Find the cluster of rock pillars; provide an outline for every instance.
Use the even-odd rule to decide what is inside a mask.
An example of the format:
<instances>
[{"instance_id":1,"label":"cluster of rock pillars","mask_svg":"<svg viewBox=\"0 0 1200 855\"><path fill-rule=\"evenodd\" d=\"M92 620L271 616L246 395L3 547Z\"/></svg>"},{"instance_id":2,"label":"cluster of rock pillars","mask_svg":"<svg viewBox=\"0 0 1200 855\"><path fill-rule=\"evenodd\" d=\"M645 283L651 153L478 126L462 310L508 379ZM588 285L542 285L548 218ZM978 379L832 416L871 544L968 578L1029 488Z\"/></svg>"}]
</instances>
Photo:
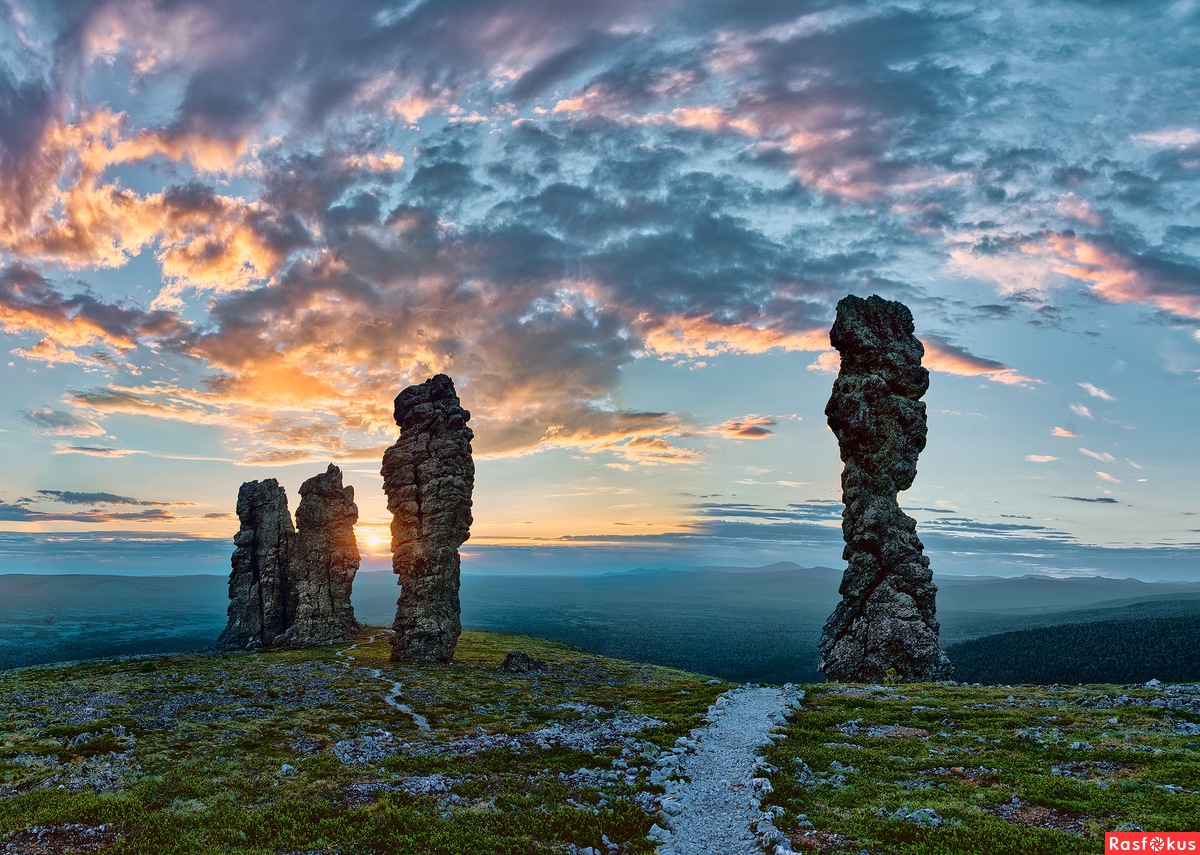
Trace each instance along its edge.
<instances>
[{"instance_id":1,"label":"cluster of rock pillars","mask_svg":"<svg viewBox=\"0 0 1200 855\"><path fill-rule=\"evenodd\" d=\"M939 645L932 574L914 523L898 506L897 493L910 487L928 434L923 396L930 382L910 311L901 302L849 296L839 302L830 338L842 362L825 415L839 443L842 462L844 560L848 563L839 589L842 599L826 623L819 644L821 670L832 680L847 682L928 681L948 678L952 667ZM451 378L441 374L404 390L395 399L394 417L401 435L384 453L381 472L391 513L392 566L401 588L394 621L393 660L447 663L460 636L459 548L469 537L474 472L468 411L462 408ZM325 472L304 481L294 527L284 490L274 478L243 483L236 502L239 521L229 585L228 623L217 644L221 648L300 647L348 641L357 628L350 594L360 559L353 530L358 514L352 487L343 486L341 471L331 463Z\"/></svg>"},{"instance_id":2,"label":"cluster of rock pillars","mask_svg":"<svg viewBox=\"0 0 1200 855\"><path fill-rule=\"evenodd\" d=\"M227 626L218 639L218 647L229 649L311 646L348 641L358 627L351 603L351 588L361 560L353 531L358 514L352 487L343 487L341 470L331 463L325 472L303 483L294 528L285 492L275 479L245 482L240 488L237 505L240 528L234 539ZM468 411L462 408L450 377L440 374L421 384L404 389L395 400L394 417L402 432L384 454L381 473L393 518L391 529L392 564L401 587L393 640L393 660L449 662L461 632L459 598L459 547L469 537L474 469Z\"/></svg>"}]
</instances>

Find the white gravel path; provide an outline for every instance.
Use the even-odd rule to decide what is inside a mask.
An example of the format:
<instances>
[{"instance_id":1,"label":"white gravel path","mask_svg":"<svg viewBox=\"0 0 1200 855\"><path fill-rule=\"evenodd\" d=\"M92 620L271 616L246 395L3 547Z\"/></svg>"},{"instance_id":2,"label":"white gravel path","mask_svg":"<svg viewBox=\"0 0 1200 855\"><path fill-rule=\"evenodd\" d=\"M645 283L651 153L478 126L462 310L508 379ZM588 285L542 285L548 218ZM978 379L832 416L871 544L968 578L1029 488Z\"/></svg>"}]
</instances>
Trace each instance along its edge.
<instances>
[{"instance_id":1,"label":"white gravel path","mask_svg":"<svg viewBox=\"0 0 1200 855\"><path fill-rule=\"evenodd\" d=\"M788 687L739 687L719 697L708 713L709 727L693 730L691 737L680 738L674 750L659 757L656 779L677 771L683 778L662 780L666 791L661 800L670 828L652 827L651 837L660 840L659 855L698 855L703 852L724 855L758 855L782 839L771 822L773 815L760 809L760 798L771 790L764 773L772 770L758 757L758 750L770 741L768 733L785 723L785 712L803 699L804 692Z\"/></svg>"}]
</instances>

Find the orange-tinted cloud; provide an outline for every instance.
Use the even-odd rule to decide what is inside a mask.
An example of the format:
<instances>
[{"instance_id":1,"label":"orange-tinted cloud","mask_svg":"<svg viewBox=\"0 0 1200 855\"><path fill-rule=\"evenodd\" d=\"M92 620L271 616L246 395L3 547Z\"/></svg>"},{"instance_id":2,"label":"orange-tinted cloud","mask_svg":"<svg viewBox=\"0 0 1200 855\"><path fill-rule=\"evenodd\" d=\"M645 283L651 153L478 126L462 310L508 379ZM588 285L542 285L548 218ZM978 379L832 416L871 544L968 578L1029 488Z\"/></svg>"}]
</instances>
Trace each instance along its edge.
<instances>
[{"instance_id":1,"label":"orange-tinted cloud","mask_svg":"<svg viewBox=\"0 0 1200 855\"><path fill-rule=\"evenodd\" d=\"M1104 244L1098 239L1069 234L1049 236L1048 241L1060 263L1054 268L1056 272L1087 283L1095 294L1110 302L1142 304L1163 310L1182 317L1200 321L1200 272L1197 268L1168 259L1145 254L1141 255Z\"/></svg>"},{"instance_id":2,"label":"orange-tinted cloud","mask_svg":"<svg viewBox=\"0 0 1200 855\"><path fill-rule=\"evenodd\" d=\"M1076 434L1064 428L1055 426L1051 435L1057 437L1076 437Z\"/></svg>"},{"instance_id":3,"label":"orange-tinted cloud","mask_svg":"<svg viewBox=\"0 0 1200 855\"><path fill-rule=\"evenodd\" d=\"M741 418L728 421L716 426L715 431L729 438L738 439L763 439L775 433L768 428L778 423L772 416L749 414Z\"/></svg>"},{"instance_id":4,"label":"orange-tinted cloud","mask_svg":"<svg viewBox=\"0 0 1200 855\"><path fill-rule=\"evenodd\" d=\"M714 356L724 353L761 353L776 348L788 351L814 351L828 348L828 330L823 328L796 330L765 317L758 322L751 318L739 323L724 323L709 316L654 316L644 312L635 321L635 327L643 336L647 353L661 358L680 357L696 358Z\"/></svg>"},{"instance_id":5,"label":"orange-tinted cloud","mask_svg":"<svg viewBox=\"0 0 1200 855\"><path fill-rule=\"evenodd\" d=\"M11 333L32 332L45 338L17 354L45 361L75 362L92 361L75 353L76 349L85 346L107 347L122 353L132 350L141 343L180 336L185 328L176 313L164 311L145 311L136 307L110 304L88 294L65 296L46 279L29 268L14 266L0 272L0 328Z\"/></svg>"},{"instance_id":6,"label":"orange-tinted cloud","mask_svg":"<svg viewBox=\"0 0 1200 855\"><path fill-rule=\"evenodd\" d=\"M830 350L820 354L815 362L807 366L806 370L836 375L840 372L840 354L835 350Z\"/></svg>"},{"instance_id":7,"label":"orange-tinted cloud","mask_svg":"<svg viewBox=\"0 0 1200 855\"><path fill-rule=\"evenodd\" d=\"M1026 385L1040 383L1036 379L1024 376L1000 362L975 355L939 336L933 335L920 336L921 341L925 348L925 354L921 362L928 370L963 376L982 376L990 380L1008 385Z\"/></svg>"},{"instance_id":8,"label":"orange-tinted cloud","mask_svg":"<svg viewBox=\"0 0 1200 855\"><path fill-rule=\"evenodd\" d=\"M87 265L106 267L120 266L161 237L165 249L197 239L194 230L180 229L179 219L162 193L142 195L101 178L111 166L157 158L178 161L187 158L203 168L221 166L230 169L246 145L242 142L197 135L150 130L128 131L128 116L102 108L83 113L73 120L57 117L45 124L35 146L38 155L23 165L22 192L0 195L0 241L18 255L75 267ZM11 182L0 181L0 189Z\"/></svg>"}]
</instances>

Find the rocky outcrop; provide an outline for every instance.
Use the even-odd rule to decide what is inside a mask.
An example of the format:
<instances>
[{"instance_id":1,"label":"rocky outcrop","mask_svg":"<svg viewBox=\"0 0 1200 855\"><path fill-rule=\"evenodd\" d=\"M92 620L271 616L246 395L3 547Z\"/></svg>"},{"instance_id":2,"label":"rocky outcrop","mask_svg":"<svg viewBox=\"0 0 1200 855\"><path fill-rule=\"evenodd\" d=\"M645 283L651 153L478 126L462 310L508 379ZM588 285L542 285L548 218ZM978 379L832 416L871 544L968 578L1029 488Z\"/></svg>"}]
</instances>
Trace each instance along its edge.
<instances>
[{"instance_id":1,"label":"rocky outcrop","mask_svg":"<svg viewBox=\"0 0 1200 855\"><path fill-rule=\"evenodd\" d=\"M529 656L525 651L514 651L509 652L500 666L500 670L509 673L527 673L546 669L549 663L545 660Z\"/></svg>"},{"instance_id":2,"label":"rocky outcrop","mask_svg":"<svg viewBox=\"0 0 1200 855\"><path fill-rule=\"evenodd\" d=\"M919 401L928 388L928 372L920 364L925 349L915 337L912 315L905 305L873 296L865 300L850 295L840 302L829 339L841 355L841 368L825 411L830 428L838 439L842 462L844 558L848 563L840 588L842 599L826 623L819 644L821 656L819 667L830 680L875 683L891 676L904 681L927 681L948 678L952 669L938 642L939 626L935 616L936 586L913 520L901 511L895 496L911 486L915 477L917 459L927 440L925 405Z\"/></svg>"},{"instance_id":3,"label":"rocky outcrop","mask_svg":"<svg viewBox=\"0 0 1200 855\"><path fill-rule=\"evenodd\" d=\"M298 533L293 525L284 488L274 478L243 483L239 491L237 506L240 528L236 535L229 585L228 622L216 645L224 649L317 645L347 640L356 626L350 601L351 587L360 560L353 529L358 516L351 487L343 488L341 471L331 463L326 472L310 479L301 486L301 502L297 511Z\"/></svg>"},{"instance_id":4,"label":"rocky outcrop","mask_svg":"<svg viewBox=\"0 0 1200 855\"><path fill-rule=\"evenodd\" d=\"M398 441L385 451L381 472L392 520L393 571L398 575L401 588L394 625L392 660L445 662L451 660L461 630L459 595L460 563L458 548L469 536L474 469L471 448L472 431L466 424L471 414L462 408L451 379L442 373L421 384L406 388L395 399L394 417L401 430Z\"/></svg>"},{"instance_id":5,"label":"rocky outcrop","mask_svg":"<svg viewBox=\"0 0 1200 855\"><path fill-rule=\"evenodd\" d=\"M288 629L287 608L288 571L295 534L284 488L274 478L242 483L236 505L240 527L234 538L235 547L229 583L228 623L218 640L218 647L229 649L271 646Z\"/></svg>"},{"instance_id":6,"label":"rocky outcrop","mask_svg":"<svg viewBox=\"0 0 1200 855\"><path fill-rule=\"evenodd\" d=\"M359 516L352 486L343 487L341 470L331 463L326 472L308 479L300 487L301 500L296 512L296 535L289 569L288 612L291 621L281 643L288 646L312 646L350 640L357 626L351 602L351 588L361 560L353 528Z\"/></svg>"}]
</instances>

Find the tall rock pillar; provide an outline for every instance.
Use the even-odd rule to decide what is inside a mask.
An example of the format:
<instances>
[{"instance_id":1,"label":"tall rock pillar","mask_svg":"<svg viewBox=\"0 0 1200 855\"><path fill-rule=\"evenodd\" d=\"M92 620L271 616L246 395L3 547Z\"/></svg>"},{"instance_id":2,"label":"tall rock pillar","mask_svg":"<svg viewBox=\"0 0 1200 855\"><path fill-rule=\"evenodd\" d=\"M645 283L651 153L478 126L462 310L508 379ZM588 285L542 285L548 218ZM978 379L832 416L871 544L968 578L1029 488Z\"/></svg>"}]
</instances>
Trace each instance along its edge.
<instances>
[{"instance_id":1,"label":"tall rock pillar","mask_svg":"<svg viewBox=\"0 0 1200 855\"><path fill-rule=\"evenodd\" d=\"M241 525L234 539L235 547L229 584L228 622L217 643L219 647L229 649L271 647L288 627L291 619L287 609L288 571L295 534L284 488L273 478L242 483L235 508Z\"/></svg>"},{"instance_id":2,"label":"tall rock pillar","mask_svg":"<svg viewBox=\"0 0 1200 855\"><path fill-rule=\"evenodd\" d=\"M466 424L471 414L462 408L451 378L441 373L421 384L406 388L395 399L394 417L401 430L397 442L385 451L381 470L389 509L393 513L392 538L393 568L401 588L394 628L392 660L445 662L451 660L461 630L459 592L460 570L458 548L469 536L474 469L471 446L472 431Z\"/></svg>"},{"instance_id":3,"label":"tall rock pillar","mask_svg":"<svg viewBox=\"0 0 1200 855\"><path fill-rule=\"evenodd\" d=\"M896 496L913 484L918 456L925 446L927 429L925 405L919 400L928 389L928 371L920 365L925 350L914 334L914 321L907 306L875 296L865 299L849 296L840 301L829 339L841 356L841 368L825 411L830 428L838 439L842 463L844 559L848 562L840 588L842 599L826 623L819 644L821 655L820 668L832 681L877 682L893 675L906 682L946 679L952 668L938 644L939 625L935 616L936 586L913 520L901 511Z\"/></svg>"},{"instance_id":4,"label":"tall rock pillar","mask_svg":"<svg viewBox=\"0 0 1200 855\"><path fill-rule=\"evenodd\" d=\"M296 535L288 574L287 607L291 622L281 641L282 645L302 647L349 641L358 626L351 603L352 584L361 561L354 532L358 514L353 487L343 486L342 471L330 463L326 472L309 478L300 487L301 500L296 512Z\"/></svg>"}]
</instances>

